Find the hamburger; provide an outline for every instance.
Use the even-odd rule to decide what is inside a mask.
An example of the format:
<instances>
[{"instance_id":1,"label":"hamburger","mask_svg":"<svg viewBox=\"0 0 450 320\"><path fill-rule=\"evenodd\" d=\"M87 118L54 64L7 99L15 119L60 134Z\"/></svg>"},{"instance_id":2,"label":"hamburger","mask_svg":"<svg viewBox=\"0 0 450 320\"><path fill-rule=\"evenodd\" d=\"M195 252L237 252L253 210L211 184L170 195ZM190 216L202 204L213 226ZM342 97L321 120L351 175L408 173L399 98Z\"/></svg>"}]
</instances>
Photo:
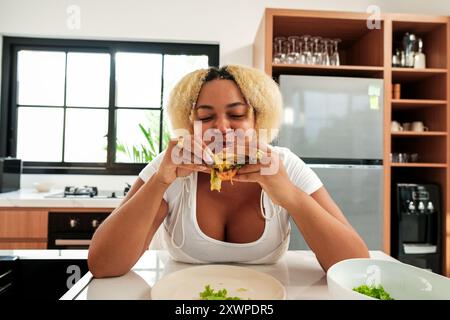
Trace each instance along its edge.
<instances>
[{"instance_id":1,"label":"hamburger","mask_svg":"<svg viewBox=\"0 0 450 320\"><path fill-rule=\"evenodd\" d=\"M233 177L238 173L239 169L246 165L250 163L250 157L245 156L245 161L238 161L239 157L234 153L226 152L222 151L218 153L213 155L214 162L211 166L210 183L210 187L211 191L216 190L220 192L221 188L222 181L230 181L233 185ZM261 159L263 154L261 150L257 149L256 158L257 161Z\"/></svg>"}]
</instances>

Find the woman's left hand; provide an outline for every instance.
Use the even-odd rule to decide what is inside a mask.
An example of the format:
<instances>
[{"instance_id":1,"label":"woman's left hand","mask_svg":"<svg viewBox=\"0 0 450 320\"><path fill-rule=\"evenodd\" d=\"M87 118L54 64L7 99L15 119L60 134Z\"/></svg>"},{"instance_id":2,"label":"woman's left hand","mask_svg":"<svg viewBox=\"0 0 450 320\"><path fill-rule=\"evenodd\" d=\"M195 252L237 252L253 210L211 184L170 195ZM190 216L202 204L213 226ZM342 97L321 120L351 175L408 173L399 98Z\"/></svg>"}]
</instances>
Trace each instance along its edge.
<instances>
[{"instance_id":1,"label":"woman's left hand","mask_svg":"<svg viewBox=\"0 0 450 320\"><path fill-rule=\"evenodd\" d=\"M237 173L233 178L233 181L246 182L257 182L270 197L273 203L283 206L288 201L292 198L295 186L290 180L288 176L282 160L280 154L273 150L273 148L269 146L258 146L262 153L261 157L256 164L248 164L239 169Z\"/></svg>"}]
</instances>

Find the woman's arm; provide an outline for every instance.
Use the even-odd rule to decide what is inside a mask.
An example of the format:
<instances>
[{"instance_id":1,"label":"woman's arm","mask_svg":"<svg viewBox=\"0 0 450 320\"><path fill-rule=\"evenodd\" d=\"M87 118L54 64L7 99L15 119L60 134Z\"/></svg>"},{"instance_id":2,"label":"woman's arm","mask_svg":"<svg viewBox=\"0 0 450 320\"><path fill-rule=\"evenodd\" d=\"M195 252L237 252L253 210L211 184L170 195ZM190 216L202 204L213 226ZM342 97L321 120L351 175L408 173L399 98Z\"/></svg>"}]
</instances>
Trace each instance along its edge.
<instances>
[{"instance_id":1,"label":"woman's arm","mask_svg":"<svg viewBox=\"0 0 450 320\"><path fill-rule=\"evenodd\" d=\"M258 182L271 198L272 202L281 206L289 212L303 236L305 240L316 255L319 262L325 271L331 266L337 262L345 259L359 257L368 257L369 255L367 247L364 242L348 222L338 207L323 186L309 196L290 180L278 153L268 148L264 157L269 159L261 160L261 164L247 165L239 170L234 180L245 182ZM293 159L297 164L298 170L302 170L302 165L298 159ZM262 169L272 168L264 173Z\"/></svg>"},{"instance_id":2,"label":"woman's arm","mask_svg":"<svg viewBox=\"0 0 450 320\"><path fill-rule=\"evenodd\" d=\"M310 196L292 184L286 190L288 196L281 205L290 213L308 245L315 254L325 272L334 264L345 259L363 257L369 257L369 253L366 244L348 222L339 208L332 199L324 187L320 188Z\"/></svg>"},{"instance_id":3,"label":"woman's arm","mask_svg":"<svg viewBox=\"0 0 450 320\"><path fill-rule=\"evenodd\" d=\"M94 277L104 277L119 276L128 272L141 256L148 246L154 234L166 216L168 208L167 204L163 199L163 195L169 185L162 183L153 175L145 184L139 177L135 182L123 201L99 227L94 235L89 249L88 264L90 270Z\"/></svg>"},{"instance_id":4,"label":"woman's arm","mask_svg":"<svg viewBox=\"0 0 450 320\"><path fill-rule=\"evenodd\" d=\"M88 264L91 273L96 277L107 277L123 275L129 271L148 247L155 233L168 213L168 205L163 198L164 193L176 178L186 176L196 171L210 172L208 168L201 165L193 164L193 158L197 156L192 152L194 144L199 144L199 150L203 150L206 146L192 139L186 139L186 146L178 147L178 139L170 140L158 169L146 183L138 178L124 200L100 226L94 235L89 249ZM175 164L172 158L181 153L190 160L188 164L183 163ZM185 147L188 152L182 152Z\"/></svg>"}]
</instances>

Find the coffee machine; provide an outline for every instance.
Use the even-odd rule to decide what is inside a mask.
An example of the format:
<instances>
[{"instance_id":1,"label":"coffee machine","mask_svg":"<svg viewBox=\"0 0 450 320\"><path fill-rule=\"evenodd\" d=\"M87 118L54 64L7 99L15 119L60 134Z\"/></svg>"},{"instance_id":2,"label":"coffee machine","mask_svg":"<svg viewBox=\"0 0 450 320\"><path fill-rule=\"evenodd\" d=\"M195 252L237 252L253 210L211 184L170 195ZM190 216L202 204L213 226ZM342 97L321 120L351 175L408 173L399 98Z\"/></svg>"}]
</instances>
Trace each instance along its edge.
<instances>
[{"instance_id":1,"label":"coffee machine","mask_svg":"<svg viewBox=\"0 0 450 320\"><path fill-rule=\"evenodd\" d=\"M392 215L392 236L391 240L392 256L405 263L429 270L441 274L442 272L442 224L443 216L441 208L441 197L440 186L433 184L425 184L397 183Z\"/></svg>"}]
</instances>

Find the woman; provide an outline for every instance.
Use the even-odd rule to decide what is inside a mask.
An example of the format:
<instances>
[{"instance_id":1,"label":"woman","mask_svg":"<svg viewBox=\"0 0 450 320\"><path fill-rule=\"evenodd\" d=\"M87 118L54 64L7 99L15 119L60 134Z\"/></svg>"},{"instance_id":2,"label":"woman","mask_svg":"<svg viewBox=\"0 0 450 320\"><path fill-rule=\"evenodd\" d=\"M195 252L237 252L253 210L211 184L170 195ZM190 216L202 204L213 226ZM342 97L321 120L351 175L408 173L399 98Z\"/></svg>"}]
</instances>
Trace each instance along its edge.
<instances>
[{"instance_id":1,"label":"woman","mask_svg":"<svg viewBox=\"0 0 450 320\"><path fill-rule=\"evenodd\" d=\"M129 271L147 248L161 224L167 249L174 260L192 263L234 262L243 263L275 263L288 248L290 231L289 216L293 220L325 271L336 262L344 259L369 256L364 242L350 225L317 176L303 161L286 148L274 147L262 148L274 139L279 125L282 108L281 94L275 82L261 71L251 68L230 65L220 69L214 68L198 70L186 75L173 89L168 104L168 111L173 129L183 129L192 135L194 131L194 123L199 126L203 140L194 135L189 143L178 139L170 141L168 148L144 168L124 200L101 225L93 237L88 260L90 270L95 277L119 276ZM227 140L231 131L255 129L264 158L270 161L246 164L239 169L232 182L223 182L220 191L211 191L210 178L214 155L205 138L208 132L218 132ZM246 138L240 152L248 153L251 140ZM263 175L263 171L275 164L275 170ZM173 157L183 151L182 163ZM269 130L262 133L261 129Z\"/></svg>"}]
</instances>

